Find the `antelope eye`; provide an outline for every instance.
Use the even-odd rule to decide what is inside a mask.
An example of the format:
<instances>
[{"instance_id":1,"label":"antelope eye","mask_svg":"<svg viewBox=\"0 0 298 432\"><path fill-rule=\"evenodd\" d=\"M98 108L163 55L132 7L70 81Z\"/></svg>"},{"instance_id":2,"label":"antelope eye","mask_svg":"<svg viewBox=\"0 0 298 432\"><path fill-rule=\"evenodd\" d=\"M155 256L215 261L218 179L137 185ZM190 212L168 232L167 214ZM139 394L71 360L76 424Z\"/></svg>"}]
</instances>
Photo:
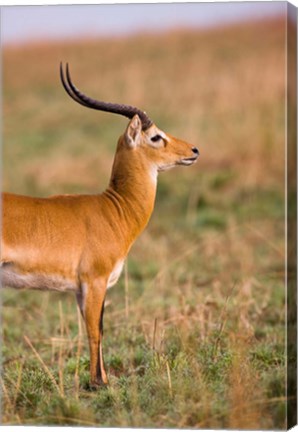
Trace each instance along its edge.
<instances>
[{"instance_id":1,"label":"antelope eye","mask_svg":"<svg viewBox=\"0 0 298 432\"><path fill-rule=\"evenodd\" d=\"M157 134L158 135L153 136L151 139L152 142L156 142L162 139L162 137L161 136Z\"/></svg>"}]
</instances>

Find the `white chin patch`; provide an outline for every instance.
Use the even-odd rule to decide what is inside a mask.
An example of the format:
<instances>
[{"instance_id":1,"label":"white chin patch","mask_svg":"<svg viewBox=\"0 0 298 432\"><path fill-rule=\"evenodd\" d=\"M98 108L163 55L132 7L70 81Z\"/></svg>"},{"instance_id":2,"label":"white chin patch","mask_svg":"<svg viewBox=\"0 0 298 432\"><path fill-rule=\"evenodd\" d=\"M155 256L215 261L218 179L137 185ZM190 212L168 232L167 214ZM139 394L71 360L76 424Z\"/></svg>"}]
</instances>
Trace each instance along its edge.
<instances>
[{"instance_id":1,"label":"white chin patch","mask_svg":"<svg viewBox=\"0 0 298 432\"><path fill-rule=\"evenodd\" d=\"M192 165L194 161L190 160L184 160L184 162L183 160L181 164L184 165L189 166L187 165Z\"/></svg>"},{"instance_id":2,"label":"white chin patch","mask_svg":"<svg viewBox=\"0 0 298 432\"><path fill-rule=\"evenodd\" d=\"M178 161L178 165L181 165L188 166L193 164L197 161L196 160L195 158L190 158L188 159L182 159L179 163Z\"/></svg>"}]
</instances>

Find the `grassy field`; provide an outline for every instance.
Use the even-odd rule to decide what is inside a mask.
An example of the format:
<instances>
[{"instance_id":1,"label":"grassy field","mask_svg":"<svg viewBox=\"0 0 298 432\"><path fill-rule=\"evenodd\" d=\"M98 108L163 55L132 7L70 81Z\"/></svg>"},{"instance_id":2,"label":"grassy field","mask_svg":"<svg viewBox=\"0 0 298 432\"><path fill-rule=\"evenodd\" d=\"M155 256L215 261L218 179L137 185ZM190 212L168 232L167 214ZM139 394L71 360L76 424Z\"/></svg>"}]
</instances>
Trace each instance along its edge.
<instances>
[{"instance_id":1,"label":"grassy field","mask_svg":"<svg viewBox=\"0 0 298 432\"><path fill-rule=\"evenodd\" d=\"M191 168L182 167L160 175L155 210L148 227L133 247L119 282L108 294L105 321L104 351L110 385L96 392L88 388L89 360L85 330L72 295L2 289L2 423L8 424L199 428L284 429L286 408L285 392L284 191L285 24L281 19L201 32L181 30L167 34L134 36L121 39L93 40L9 47L3 51L3 189L11 192L41 196L58 193L97 193L107 186L117 139L126 126L126 119L85 109L69 100L59 82L58 67L61 60L70 62L74 82L86 93L102 99L129 103L144 108L160 128L198 146L201 154L199 162Z\"/></svg>"}]
</instances>

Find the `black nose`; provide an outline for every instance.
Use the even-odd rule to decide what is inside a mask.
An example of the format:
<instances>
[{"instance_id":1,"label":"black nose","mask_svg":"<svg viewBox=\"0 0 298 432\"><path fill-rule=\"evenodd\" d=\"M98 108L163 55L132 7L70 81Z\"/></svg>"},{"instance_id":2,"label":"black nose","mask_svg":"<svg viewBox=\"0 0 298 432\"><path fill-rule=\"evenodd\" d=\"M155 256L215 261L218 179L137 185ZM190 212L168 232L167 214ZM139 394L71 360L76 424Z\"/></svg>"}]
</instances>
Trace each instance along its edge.
<instances>
[{"instance_id":1,"label":"black nose","mask_svg":"<svg viewBox=\"0 0 298 432\"><path fill-rule=\"evenodd\" d=\"M192 151L193 153L197 155L199 155L200 154L198 148L194 147L193 146Z\"/></svg>"}]
</instances>

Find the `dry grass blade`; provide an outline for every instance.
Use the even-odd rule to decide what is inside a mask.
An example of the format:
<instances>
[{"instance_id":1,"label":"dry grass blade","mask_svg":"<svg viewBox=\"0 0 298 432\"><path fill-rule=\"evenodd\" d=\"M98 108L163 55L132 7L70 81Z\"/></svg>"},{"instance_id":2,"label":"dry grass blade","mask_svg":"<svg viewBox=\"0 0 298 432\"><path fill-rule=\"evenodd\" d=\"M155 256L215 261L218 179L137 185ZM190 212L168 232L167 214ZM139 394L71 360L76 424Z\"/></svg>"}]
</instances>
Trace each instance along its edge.
<instances>
[{"instance_id":1,"label":"dry grass blade","mask_svg":"<svg viewBox=\"0 0 298 432\"><path fill-rule=\"evenodd\" d=\"M88 421L83 419L67 417L58 415L56 416L48 416L48 418L51 418L56 421L58 420L64 422L63 426L68 424L69 423L76 425L79 425L89 427L98 427L98 424L94 422Z\"/></svg>"},{"instance_id":2,"label":"dry grass blade","mask_svg":"<svg viewBox=\"0 0 298 432\"><path fill-rule=\"evenodd\" d=\"M2 377L0 377L2 390L4 395L5 401L9 410L13 412L13 404L9 396L7 389L3 380Z\"/></svg>"},{"instance_id":3,"label":"dry grass blade","mask_svg":"<svg viewBox=\"0 0 298 432\"><path fill-rule=\"evenodd\" d=\"M154 323L153 335L152 348L154 352L155 349L156 336L157 326L157 318L155 318Z\"/></svg>"},{"instance_id":4,"label":"dry grass blade","mask_svg":"<svg viewBox=\"0 0 298 432\"><path fill-rule=\"evenodd\" d=\"M14 397L13 403L13 407L14 411L16 410L16 406L17 400L20 390L21 385L22 377L23 368L25 360L23 359L20 365L17 382L16 385Z\"/></svg>"},{"instance_id":5,"label":"dry grass blade","mask_svg":"<svg viewBox=\"0 0 298 432\"><path fill-rule=\"evenodd\" d=\"M6 387L2 377L0 377L1 383L1 385L5 399L7 406L7 410L6 415L11 415L12 417L12 419L14 415L16 419L19 424L23 423L22 422L18 414L15 413L15 407L10 398ZM2 418L2 422L4 419L5 418Z\"/></svg>"},{"instance_id":6,"label":"dry grass blade","mask_svg":"<svg viewBox=\"0 0 298 432\"><path fill-rule=\"evenodd\" d=\"M20 389L19 388L18 393L22 395L22 396L30 406L33 406L32 402L30 400L25 393L25 392ZM16 390L17 386L16 383L9 378L7 376L6 378L9 384L15 388Z\"/></svg>"},{"instance_id":7,"label":"dry grass blade","mask_svg":"<svg viewBox=\"0 0 298 432\"><path fill-rule=\"evenodd\" d=\"M219 331L214 345L213 352L213 357L216 357L218 352L219 343L225 326L227 317L226 316L226 311L228 303L234 291L237 282L234 282L234 284L232 287L231 291L227 296L225 300L225 302L220 314L220 320L219 318L220 324Z\"/></svg>"},{"instance_id":8,"label":"dry grass blade","mask_svg":"<svg viewBox=\"0 0 298 432\"><path fill-rule=\"evenodd\" d=\"M24 339L31 349L38 360L41 364L45 372L46 372L57 391L59 395L63 398L63 394L61 392L60 388L57 383L54 377L49 369L42 359L39 354L34 347L29 338L25 335L24 334Z\"/></svg>"},{"instance_id":9,"label":"dry grass blade","mask_svg":"<svg viewBox=\"0 0 298 432\"><path fill-rule=\"evenodd\" d=\"M125 287L125 315L127 319L129 316L129 290L128 273L128 260L126 260L124 266Z\"/></svg>"},{"instance_id":10,"label":"dry grass blade","mask_svg":"<svg viewBox=\"0 0 298 432\"><path fill-rule=\"evenodd\" d=\"M79 387L80 383L79 378L79 368L80 358L82 347L82 330L81 317L81 313L79 308L77 305L77 310L78 330L78 338L77 347L76 362L76 366L74 378L75 384L75 392L76 398L78 401L79 397Z\"/></svg>"},{"instance_id":11,"label":"dry grass blade","mask_svg":"<svg viewBox=\"0 0 298 432\"><path fill-rule=\"evenodd\" d=\"M60 343L59 350L59 383L60 391L64 398L64 386L63 367L63 352L62 343ZM60 335L62 339L64 335L64 318L63 314L62 305L61 301L59 301L59 305L60 325Z\"/></svg>"},{"instance_id":12,"label":"dry grass blade","mask_svg":"<svg viewBox=\"0 0 298 432\"><path fill-rule=\"evenodd\" d=\"M170 369L168 361L166 361L166 365L168 381L169 393L169 394L171 398L173 397L172 384Z\"/></svg>"}]
</instances>

